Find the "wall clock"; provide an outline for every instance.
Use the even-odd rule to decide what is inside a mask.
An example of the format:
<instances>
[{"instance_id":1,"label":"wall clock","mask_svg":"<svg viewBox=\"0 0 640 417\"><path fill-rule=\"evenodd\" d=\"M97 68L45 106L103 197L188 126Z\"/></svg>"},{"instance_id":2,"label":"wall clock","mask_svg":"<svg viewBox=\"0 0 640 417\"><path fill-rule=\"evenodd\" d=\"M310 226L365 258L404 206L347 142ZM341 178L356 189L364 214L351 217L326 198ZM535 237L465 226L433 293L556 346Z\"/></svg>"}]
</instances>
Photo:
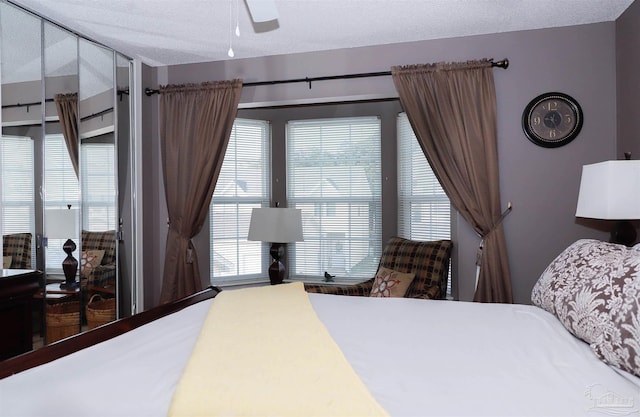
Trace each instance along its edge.
<instances>
[{"instance_id":1,"label":"wall clock","mask_svg":"<svg viewBox=\"0 0 640 417\"><path fill-rule=\"evenodd\" d=\"M567 94L555 92L541 94L532 100L526 107L522 116L522 127L527 138L537 145L549 148L559 147L568 144L579 134L583 123L583 112L577 101Z\"/></svg>"}]
</instances>

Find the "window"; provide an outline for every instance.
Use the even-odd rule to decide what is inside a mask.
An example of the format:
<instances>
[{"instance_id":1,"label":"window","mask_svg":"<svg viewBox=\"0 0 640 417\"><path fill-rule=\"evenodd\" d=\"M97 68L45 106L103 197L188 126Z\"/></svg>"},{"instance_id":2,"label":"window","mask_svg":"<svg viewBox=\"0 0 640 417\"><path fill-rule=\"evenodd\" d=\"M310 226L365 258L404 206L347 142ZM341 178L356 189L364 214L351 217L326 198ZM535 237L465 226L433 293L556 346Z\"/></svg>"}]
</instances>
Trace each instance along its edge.
<instances>
[{"instance_id":1,"label":"window","mask_svg":"<svg viewBox=\"0 0 640 417\"><path fill-rule=\"evenodd\" d=\"M428 240L450 239L450 202L429 164L421 148L405 113L400 113L397 120L398 143L398 235L407 239ZM449 279L448 293L450 294L451 279Z\"/></svg>"},{"instance_id":2,"label":"window","mask_svg":"<svg viewBox=\"0 0 640 417\"><path fill-rule=\"evenodd\" d=\"M84 229L91 231L100 231L115 230L117 225L115 223L116 218L115 193L116 188L115 181L115 147L113 143L102 143L98 142L92 143L87 141L82 144L80 157L82 181L82 212Z\"/></svg>"},{"instance_id":3,"label":"window","mask_svg":"<svg viewBox=\"0 0 640 417\"><path fill-rule=\"evenodd\" d=\"M289 273L291 277L303 279L321 277L327 272L345 281L359 281L369 278L375 274L381 251L381 125L379 117L320 119L291 121L287 123L287 207L302 209L304 241L289 245Z\"/></svg>"},{"instance_id":4,"label":"window","mask_svg":"<svg viewBox=\"0 0 640 417\"><path fill-rule=\"evenodd\" d=\"M2 136L2 146L0 151L2 158L1 170L2 178L2 229L4 234L19 233L30 233L35 237L35 204L34 181L34 146L33 141L30 137ZM35 256L32 256L32 263L35 262Z\"/></svg>"},{"instance_id":5,"label":"window","mask_svg":"<svg viewBox=\"0 0 640 417\"><path fill-rule=\"evenodd\" d=\"M254 207L268 207L270 199L270 125L266 121L243 119L236 119L233 127L221 171L214 192L210 209L210 267L212 284L221 285L231 282L238 283L262 280L266 277L269 260L268 246L256 241L247 241L251 212Z\"/></svg>"},{"instance_id":6,"label":"window","mask_svg":"<svg viewBox=\"0 0 640 417\"><path fill-rule=\"evenodd\" d=\"M360 282L372 277L375 273L384 243L382 234L383 226L395 235L420 240L450 239L450 204L424 157L405 115L398 117L399 105L389 103L367 106L359 103L292 109L255 109L241 112L242 118L236 119L210 209L210 268L212 285L224 285L266 281L271 260L267 243L246 241L252 208L269 206L273 194L285 207L302 209L305 242L288 243L284 262L289 278L313 282L323 281L325 272L336 276L337 282ZM397 176L383 172L384 166L398 173L398 197L386 202L386 218L382 217L382 178ZM390 134L384 145L395 152L382 156L382 132L388 132L387 125L395 126L397 121L398 130ZM283 165L273 174L269 161ZM388 184L394 191L396 184Z\"/></svg>"},{"instance_id":7,"label":"window","mask_svg":"<svg viewBox=\"0 0 640 417\"><path fill-rule=\"evenodd\" d=\"M66 208L69 204L76 208L80 206L78 185L78 181L62 134L45 135L44 156L44 191L43 196L46 222L46 210ZM66 239L49 239L47 244L46 259L46 268L48 272L61 273L62 269L61 265L66 256L61 249ZM73 240L78 244L77 238Z\"/></svg>"}]
</instances>

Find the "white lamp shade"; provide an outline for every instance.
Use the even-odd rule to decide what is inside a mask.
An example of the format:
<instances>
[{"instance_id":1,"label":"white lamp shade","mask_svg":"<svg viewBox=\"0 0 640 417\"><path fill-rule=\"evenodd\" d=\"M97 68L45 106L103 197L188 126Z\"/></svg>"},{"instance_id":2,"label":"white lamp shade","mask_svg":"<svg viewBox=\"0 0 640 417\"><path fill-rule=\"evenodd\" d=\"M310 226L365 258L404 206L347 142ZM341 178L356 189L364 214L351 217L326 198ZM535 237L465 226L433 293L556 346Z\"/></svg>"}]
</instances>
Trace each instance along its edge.
<instances>
[{"instance_id":1,"label":"white lamp shade","mask_svg":"<svg viewBox=\"0 0 640 417\"><path fill-rule=\"evenodd\" d=\"M301 209L283 208L253 208L248 235L248 240L275 243L286 243L299 241L303 241L303 235L301 213Z\"/></svg>"},{"instance_id":2,"label":"white lamp shade","mask_svg":"<svg viewBox=\"0 0 640 417\"><path fill-rule=\"evenodd\" d=\"M613 160L583 166L581 181L576 212L577 217L614 220L629 220L640 219L640 160Z\"/></svg>"},{"instance_id":3,"label":"white lamp shade","mask_svg":"<svg viewBox=\"0 0 640 417\"><path fill-rule=\"evenodd\" d=\"M78 209L50 209L45 211L45 234L48 239L63 239L76 238L78 233Z\"/></svg>"}]
</instances>

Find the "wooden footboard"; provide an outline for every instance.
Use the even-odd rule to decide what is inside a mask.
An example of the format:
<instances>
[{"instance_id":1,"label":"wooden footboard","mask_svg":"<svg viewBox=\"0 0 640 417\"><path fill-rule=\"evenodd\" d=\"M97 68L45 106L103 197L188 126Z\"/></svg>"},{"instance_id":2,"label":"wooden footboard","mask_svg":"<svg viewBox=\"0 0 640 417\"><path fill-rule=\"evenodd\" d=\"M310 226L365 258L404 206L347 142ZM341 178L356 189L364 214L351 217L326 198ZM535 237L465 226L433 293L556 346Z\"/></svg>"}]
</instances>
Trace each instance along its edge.
<instances>
[{"instance_id":1,"label":"wooden footboard","mask_svg":"<svg viewBox=\"0 0 640 417\"><path fill-rule=\"evenodd\" d=\"M23 371L52 361L93 345L120 335L148 323L204 300L215 297L221 290L212 286L200 292L176 301L158 306L130 317L124 318L108 324L46 346L41 348L0 362L0 379L4 378Z\"/></svg>"}]
</instances>

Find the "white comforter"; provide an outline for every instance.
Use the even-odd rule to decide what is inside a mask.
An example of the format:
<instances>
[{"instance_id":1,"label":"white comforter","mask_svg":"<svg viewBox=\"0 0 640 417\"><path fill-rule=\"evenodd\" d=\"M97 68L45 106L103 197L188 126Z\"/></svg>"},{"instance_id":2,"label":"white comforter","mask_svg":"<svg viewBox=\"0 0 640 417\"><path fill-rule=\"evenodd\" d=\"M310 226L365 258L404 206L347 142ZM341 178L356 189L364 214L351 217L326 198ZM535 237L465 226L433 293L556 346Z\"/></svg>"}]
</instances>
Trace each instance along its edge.
<instances>
[{"instance_id":1,"label":"white comforter","mask_svg":"<svg viewBox=\"0 0 640 417\"><path fill-rule=\"evenodd\" d=\"M482 304L460 302L350 297L310 294L311 303L349 361L377 400L393 416L533 416L626 415L637 413L640 402L640 379L607 366L597 359L586 344L570 335L552 315L534 306ZM210 304L214 299L199 304L106 342L53 362L0 381L0 416L165 416L174 391Z\"/></svg>"}]
</instances>

